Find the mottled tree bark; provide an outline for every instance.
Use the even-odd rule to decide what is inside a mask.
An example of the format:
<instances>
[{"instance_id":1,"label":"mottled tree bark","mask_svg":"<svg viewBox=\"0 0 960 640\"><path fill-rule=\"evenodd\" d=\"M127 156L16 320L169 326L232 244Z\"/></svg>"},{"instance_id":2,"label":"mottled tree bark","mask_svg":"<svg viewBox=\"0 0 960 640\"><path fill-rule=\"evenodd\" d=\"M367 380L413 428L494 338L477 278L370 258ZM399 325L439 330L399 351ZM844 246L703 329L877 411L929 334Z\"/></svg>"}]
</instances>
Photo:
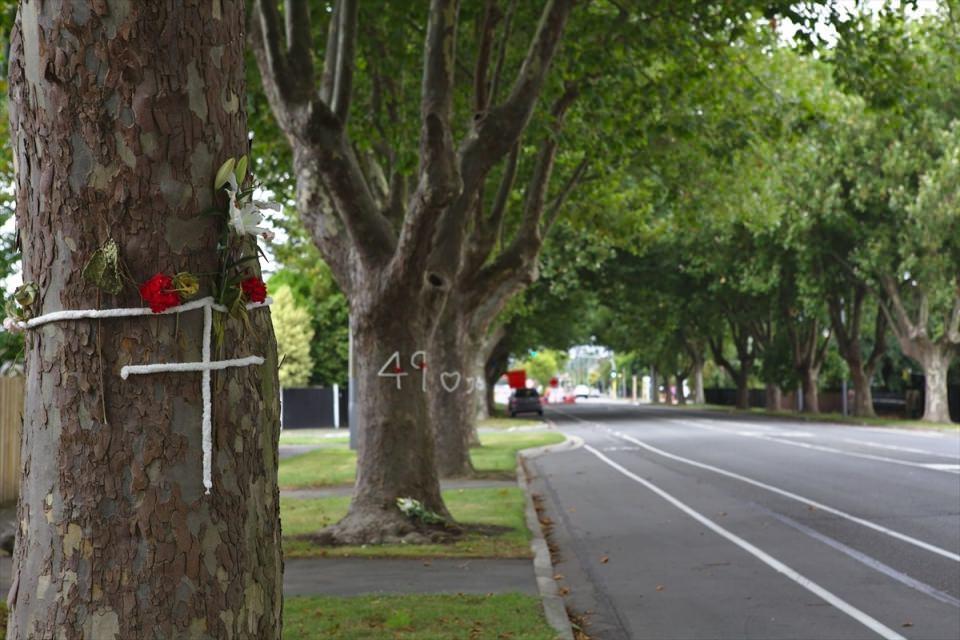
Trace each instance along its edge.
<instances>
[{"instance_id":1,"label":"mottled tree bark","mask_svg":"<svg viewBox=\"0 0 960 640\"><path fill-rule=\"evenodd\" d=\"M733 341L738 354L739 366L735 366L723 355L723 343L722 339L709 338L709 345L715 362L725 370L735 382L736 388L736 407L740 409L750 409L749 388L749 378L752 372L756 356L754 343L749 335L733 321L729 321Z\"/></svg>"},{"instance_id":2,"label":"mottled tree bark","mask_svg":"<svg viewBox=\"0 0 960 640\"><path fill-rule=\"evenodd\" d=\"M791 319L787 324L787 331L792 345L795 371L799 374L803 400L802 411L808 413L819 413L819 373L825 359L831 333L827 331L825 336L821 340L820 331L820 323L814 319L800 322Z\"/></svg>"},{"instance_id":3,"label":"mottled tree bark","mask_svg":"<svg viewBox=\"0 0 960 640\"><path fill-rule=\"evenodd\" d=\"M282 585L277 467L279 416L276 351L268 311L251 312L251 331L233 323L223 346L224 358L262 354L267 364L214 373L213 491L205 496L202 483L201 373L166 373L119 378L122 365L201 360L202 311L162 317L60 322L41 326L27 335L27 381L22 450L23 469L7 638L280 638ZM143 306L133 285L116 296L99 293L80 276L89 255L110 237L116 241L132 278L140 283L157 272L215 273L220 219L201 214L212 205L213 176L221 161L247 151L243 49L243 3L231 0L197 4L165 0L82 2L23 0L11 39L10 116L16 166L17 222L22 236L24 278L40 286L37 315L59 310Z\"/></svg>"},{"instance_id":4,"label":"mottled tree bark","mask_svg":"<svg viewBox=\"0 0 960 640\"><path fill-rule=\"evenodd\" d=\"M474 471L469 452L476 411L475 406L478 393L475 380L469 379L474 371L473 363L480 350L475 337L470 335L469 320L456 305L459 301L452 295L448 300L446 309L439 323L429 351L432 364L429 377L430 385L428 396L431 420L435 430L437 470L441 477L460 477L472 475Z\"/></svg>"},{"instance_id":5,"label":"mottled tree bark","mask_svg":"<svg viewBox=\"0 0 960 640\"><path fill-rule=\"evenodd\" d=\"M922 421L947 423L951 422L948 403L948 372L950 365L960 353L960 286L954 300L953 307L945 318L945 328L940 336L934 339L929 333L930 315L929 302L925 294L919 292L915 319L907 310L896 282L892 277L881 278L888 304L883 308L904 354L922 366L925 379L925 408Z\"/></svg>"},{"instance_id":6,"label":"mottled tree bark","mask_svg":"<svg viewBox=\"0 0 960 640\"><path fill-rule=\"evenodd\" d=\"M778 411L781 409L782 399L782 389L775 383L767 382L765 386L765 408L770 411Z\"/></svg>"},{"instance_id":7,"label":"mottled tree bark","mask_svg":"<svg viewBox=\"0 0 960 640\"><path fill-rule=\"evenodd\" d=\"M391 352L399 352L404 369L415 352L429 350L429 340L462 263L466 233L486 176L515 146L534 112L574 0L550 0L545 7L507 97L476 114L459 146L455 145L452 122L459 14L459 0L431 0L425 28L419 111L419 162L412 176L384 167L395 152L386 138L372 146L388 148L384 154L359 152L348 132L360 13L358 0L335 0L330 17L327 46L319 81L315 75L309 2L257 0L252 41L269 103L293 150L300 215L350 303L357 344L358 424L362 445L354 494L348 516L322 535L328 542L378 542L408 535L394 500L399 495L419 499L444 515L432 446L422 435L433 431L428 422L426 394L405 384L401 394L390 388L394 380L378 375ZM377 69L369 69L372 81L383 91L391 86Z\"/></svg>"},{"instance_id":8,"label":"mottled tree bark","mask_svg":"<svg viewBox=\"0 0 960 640\"><path fill-rule=\"evenodd\" d=\"M836 337L838 350L848 366L854 388L854 401L853 412L855 416L868 417L875 416L871 387L873 377L877 364L886 350L887 316L881 309L877 310L874 329L874 341L872 350L865 359L861 336L863 312L867 294L866 285L856 285L846 298L834 293L827 296L827 300L833 332Z\"/></svg>"}]
</instances>

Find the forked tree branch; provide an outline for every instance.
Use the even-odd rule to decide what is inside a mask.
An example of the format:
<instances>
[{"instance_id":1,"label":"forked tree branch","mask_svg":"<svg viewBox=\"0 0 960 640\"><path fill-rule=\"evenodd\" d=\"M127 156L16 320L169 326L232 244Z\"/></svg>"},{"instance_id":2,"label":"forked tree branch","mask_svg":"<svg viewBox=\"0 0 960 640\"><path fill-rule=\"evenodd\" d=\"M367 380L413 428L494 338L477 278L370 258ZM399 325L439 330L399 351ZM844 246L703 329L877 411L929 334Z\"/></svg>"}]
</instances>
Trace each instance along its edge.
<instances>
[{"instance_id":1,"label":"forked tree branch","mask_svg":"<svg viewBox=\"0 0 960 640\"><path fill-rule=\"evenodd\" d=\"M494 201L491 206L489 216L478 218L476 225L470 237L470 243L465 256L465 265L462 271L468 277L477 272L489 258L501 233L503 222L510 196L515 183L519 162L520 146L518 142L510 152Z\"/></svg>"},{"instance_id":2,"label":"forked tree branch","mask_svg":"<svg viewBox=\"0 0 960 640\"><path fill-rule=\"evenodd\" d=\"M487 111L486 116L474 120L472 130L465 139L459 150L459 166L462 188L459 195L451 205L445 208L437 224L435 238L442 238L444 242L433 243L426 268L438 282L449 282L459 268L463 254L467 229L467 220L481 184L494 165L501 161L517 141L528 123L541 91L571 10L576 0L548 0L527 54L521 67L510 95L504 103ZM420 244L400 242L402 253L409 257L411 247Z\"/></svg>"}]
</instances>

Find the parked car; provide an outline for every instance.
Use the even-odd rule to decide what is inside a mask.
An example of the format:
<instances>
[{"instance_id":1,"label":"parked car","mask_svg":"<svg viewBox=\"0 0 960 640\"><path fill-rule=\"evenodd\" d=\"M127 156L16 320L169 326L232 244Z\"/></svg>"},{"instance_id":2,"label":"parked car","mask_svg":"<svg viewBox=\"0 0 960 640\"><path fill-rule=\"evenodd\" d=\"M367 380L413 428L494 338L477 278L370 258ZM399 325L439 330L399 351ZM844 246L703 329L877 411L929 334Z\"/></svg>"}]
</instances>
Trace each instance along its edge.
<instances>
[{"instance_id":1,"label":"parked car","mask_svg":"<svg viewBox=\"0 0 960 640\"><path fill-rule=\"evenodd\" d=\"M542 416L543 412L541 399L536 389L516 389L509 399L508 406L509 415L513 417L520 413L531 413L535 412Z\"/></svg>"}]
</instances>

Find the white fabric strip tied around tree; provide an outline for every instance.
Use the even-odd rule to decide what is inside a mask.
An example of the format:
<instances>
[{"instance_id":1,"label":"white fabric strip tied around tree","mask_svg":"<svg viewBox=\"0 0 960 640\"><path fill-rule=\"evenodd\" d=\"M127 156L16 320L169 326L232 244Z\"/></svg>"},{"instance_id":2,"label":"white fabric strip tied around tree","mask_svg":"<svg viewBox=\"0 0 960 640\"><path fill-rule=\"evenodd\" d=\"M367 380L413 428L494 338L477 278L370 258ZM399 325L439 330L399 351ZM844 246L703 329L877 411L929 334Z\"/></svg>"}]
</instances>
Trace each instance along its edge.
<instances>
[{"instance_id":1,"label":"white fabric strip tied around tree","mask_svg":"<svg viewBox=\"0 0 960 640\"><path fill-rule=\"evenodd\" d=\"M35 329L49 323L74 320L134 317L177 314L199 309L203 310L204 316L202 354L200 362L168 363L137 365L127 365L121 368L121 378L125 380L131 375L142 375L171 372L202 372L202 401L203 405L202 426L203 482L206 494L210 494L212 487L212 406L211 371L235 367L258 366L265 362L264 357L254 356L216 361L211 360L212 326L212 314L214 310L225 313L229 310L224 306L216 303L212 297L206 297L155 313L150 308L126 308L95 310L70 310L51 312L18 324L25 329ZM268 296L263 303L252 303L245 305L248 310L266 307L273 302Z\"/></svg>"}]
</instances>

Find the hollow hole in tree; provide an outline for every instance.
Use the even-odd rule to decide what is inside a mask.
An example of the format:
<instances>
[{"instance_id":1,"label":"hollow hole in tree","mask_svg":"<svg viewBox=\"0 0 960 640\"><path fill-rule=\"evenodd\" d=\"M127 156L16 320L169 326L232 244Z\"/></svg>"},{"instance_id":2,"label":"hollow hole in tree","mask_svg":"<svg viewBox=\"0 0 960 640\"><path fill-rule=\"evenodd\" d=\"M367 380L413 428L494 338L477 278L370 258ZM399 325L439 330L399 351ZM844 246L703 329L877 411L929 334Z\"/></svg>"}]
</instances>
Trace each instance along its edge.
<instances>
[{"instance_id":1,"label":"hollow hole in tree","mask_svg":"<svg viewBox=\"0 0 960 640\"><path fill-rule=\"evenodd\" d=\"M444 279L435 273L431 273L427 275L427 279L430 285L436 288L442 288L445 283Z\"/></svg>"}]
</instances>

